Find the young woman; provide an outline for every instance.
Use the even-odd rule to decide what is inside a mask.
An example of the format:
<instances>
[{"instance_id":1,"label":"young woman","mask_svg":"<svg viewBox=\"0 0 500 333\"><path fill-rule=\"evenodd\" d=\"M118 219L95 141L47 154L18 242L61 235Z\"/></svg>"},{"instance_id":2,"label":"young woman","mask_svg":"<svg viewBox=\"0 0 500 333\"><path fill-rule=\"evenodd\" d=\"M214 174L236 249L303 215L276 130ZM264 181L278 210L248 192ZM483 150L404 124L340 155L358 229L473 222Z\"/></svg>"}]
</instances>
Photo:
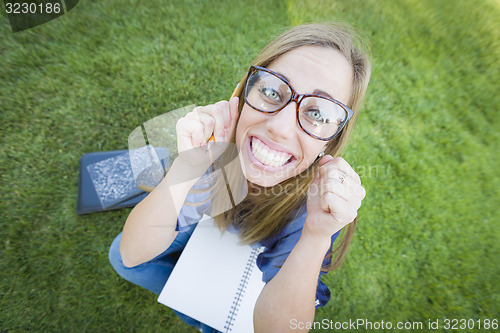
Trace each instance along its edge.
<instances>
[{"instance_id":1,"label":"young woman","mask_svg":"<svg viewBox=\"0 0 500 333\"><path fill-rule=\"evenodd\" d=\"M353 128L370 77L370 62L351 29L337 25L310 24L293 28L275 39L262 50L235 91L236 98L197 108L176 123L179 155L164 179L130 214L121 233L112 244L109 256L114 269L126 279L159 294L201 214L194 206L184 205L180 211L175 208L183 205L191 189L207 171L216 155L203 154L202 150L213 133L216 143L232 142L236 144L249 191L247 197L234 208L216 217L216 223L222 230L233 225L244 243L264 245L265 249L258 257L257 263L262 272L265 285L254 308L254 327L256 332L279 332L291 330L290 322L313 322L315 308L326 305L330 297L329 289L320 280L321 275L339 266L346 252L356 224L357 212L365 195L359 176L340 155ZM170 186L187 171L195 177L175 187L175 193L170 193ZM210 328L184 315L178 314L186 323L210 332ZM344 227L343 237L333 244Z\"/></svg>"}]
</instances>

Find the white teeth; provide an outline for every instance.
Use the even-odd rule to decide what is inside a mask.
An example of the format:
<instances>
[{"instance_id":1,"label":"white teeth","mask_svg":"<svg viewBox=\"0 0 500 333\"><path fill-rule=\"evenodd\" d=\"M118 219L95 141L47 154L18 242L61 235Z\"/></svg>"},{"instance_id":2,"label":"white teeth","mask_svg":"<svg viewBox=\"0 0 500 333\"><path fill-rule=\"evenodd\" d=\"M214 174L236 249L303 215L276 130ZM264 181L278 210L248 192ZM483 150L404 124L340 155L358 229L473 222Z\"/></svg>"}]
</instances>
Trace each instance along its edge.
<instances>
[{"instance_id":1,"label":"white teeth","mask_svg":"<svg viewBox=\"0 0 500 333\"><path fill-rule=\"evenodd\" d=\"M265 165L276 167L284 165L288 161L292 155L282 152L274 150L270 148L257 138L253 137L251 146L253 155L255 156L257 160Z\"/></svg>"}]
</instances>

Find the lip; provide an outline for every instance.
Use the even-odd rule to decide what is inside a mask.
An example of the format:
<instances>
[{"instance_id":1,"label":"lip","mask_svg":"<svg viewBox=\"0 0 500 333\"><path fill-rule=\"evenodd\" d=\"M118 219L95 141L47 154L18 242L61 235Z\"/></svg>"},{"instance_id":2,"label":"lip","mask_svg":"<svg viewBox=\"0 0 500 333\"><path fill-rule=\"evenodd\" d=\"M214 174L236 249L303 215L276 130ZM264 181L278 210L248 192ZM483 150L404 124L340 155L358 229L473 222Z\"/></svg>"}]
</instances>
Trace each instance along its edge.
<instances>
[{"instance_id":1,"label":"lip","mask_svg":"<svg viewBox=\"0 0 500 333\"><path fill-rule=\"evenodd\" d=\"M255 137L261 141L266 145L271 148L278 151L286 153L291 155L295 158L294 154L289 150L287 148L268 140L267 138L262 138L258 136L254 135L250 135L249 138Z\"/></svg>"},{"instance_id":2,"label":"lip","mask_svg":"<svg viewBox=\"0 0 500 333\"><path fill-rule=\"evenodd\" d=\"M274 144L268 144L268 141L262 140L262 138L252 135L247 137L246 143L247 153L251 162L256 165L261 169L267 171L274 172L282 170L287 168L294 164L297 160L295 156L287 150L278 145ZM292 155L291 160L283 165L278 167L274 167L265 165L256 159L256 158L253 154L251 146L251 140L253 136L257 138L273 149Z\"/></svg>"}]
</instances>

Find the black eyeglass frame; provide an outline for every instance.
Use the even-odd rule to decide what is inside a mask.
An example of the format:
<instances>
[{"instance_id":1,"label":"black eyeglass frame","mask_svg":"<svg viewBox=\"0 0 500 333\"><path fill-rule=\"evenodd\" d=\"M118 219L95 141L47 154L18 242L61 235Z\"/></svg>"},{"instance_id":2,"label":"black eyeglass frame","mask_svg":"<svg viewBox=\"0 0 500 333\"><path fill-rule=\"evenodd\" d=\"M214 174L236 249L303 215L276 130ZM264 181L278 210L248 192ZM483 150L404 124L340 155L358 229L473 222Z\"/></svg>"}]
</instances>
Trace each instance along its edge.
<instances>
[{"instance_id":1,"label":"black eyeglass frame","mask_svg":"<svg viewBox=\"0 0 500 333\"><path fill-rule=\"evenodd\" d=\"M293 101L296 103L296 116L297 122L303 131L312 137L322 141L329 141L338 135L352 117L354 112L348 107L339 101L325 96L313 94L298 94L285 77L264 67L252 65L249 70L247 76L244 89L244 95L245 103L255 110L264 113L275 113L280 111ZM321 138L307 131L300 122L299 117L299 110L301 101L307 97L314 97L328 100L336 104L346 111L347 115L346 119L339 124L339 127L336 133L327 138ZM247 90L249 81L252 74L257 71L263 71L275 76L287 84L291 91L290 99L281 107L274 111L267 111L261 110L251 105L247 100L248 90Z\"/></svg>"}]
</instances>

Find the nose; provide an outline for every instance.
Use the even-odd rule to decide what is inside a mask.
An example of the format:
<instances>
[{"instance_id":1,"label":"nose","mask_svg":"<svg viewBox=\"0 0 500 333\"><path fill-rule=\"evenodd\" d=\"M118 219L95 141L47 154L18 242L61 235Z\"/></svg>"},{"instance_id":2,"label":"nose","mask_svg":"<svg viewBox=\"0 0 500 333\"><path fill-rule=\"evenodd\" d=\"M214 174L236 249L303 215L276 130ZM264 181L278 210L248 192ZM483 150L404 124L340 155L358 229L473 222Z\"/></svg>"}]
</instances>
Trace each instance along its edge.
<instances>
[{"instance_id":1,"label":"nose","mask_svg":"<svg viewBox=\"0 0 500 333\"><path fill-rule=\"evenodd\" d=\"M266 128L270 134L274 137L279 139L284 140L291 138L295 134L297 129L296 108L297 107L296 103L292 101L284 108L278 112L274 113L270 115L266 122Z\"/></svg>"}]
</instances>

